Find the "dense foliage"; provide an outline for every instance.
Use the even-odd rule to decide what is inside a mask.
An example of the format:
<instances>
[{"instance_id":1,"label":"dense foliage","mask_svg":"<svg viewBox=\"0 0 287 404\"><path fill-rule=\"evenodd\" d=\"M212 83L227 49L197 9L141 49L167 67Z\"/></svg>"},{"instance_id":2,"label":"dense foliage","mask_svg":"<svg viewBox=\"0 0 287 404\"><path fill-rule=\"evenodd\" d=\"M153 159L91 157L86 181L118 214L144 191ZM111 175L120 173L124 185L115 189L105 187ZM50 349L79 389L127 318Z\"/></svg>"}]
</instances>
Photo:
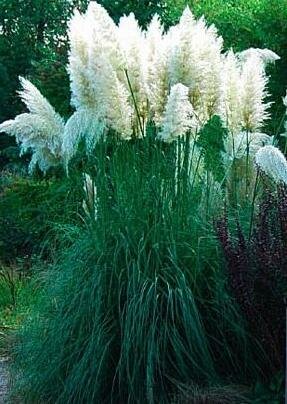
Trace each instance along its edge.
<instances>
[{"instance_id":1,"label":"dense foliage","mask_svg":"<svg viewBox=\"0 0 287 404\"><path fill-rule=\"evenodd\" d=\"M226 216L218 222L218 235L224 250L224 254L226 258L230 287L250 327L250 332L255 336L260 335L262 344L270 359L269 370L276 372L283 368L285 345L285 304L287 279L286 274L287 263L286 250L287 232L286 219L287 199L286 189L280 189L278 193L273 194L269 192L264 198L255 221L256 225L249 237L245 236L241 226L237 222L237 239L232 238L228 229L228 221Z\"/></svg>"},{"instance_id":2,"label":"dense foliage","mask_svg":"<svg viewBox=\"0 0 287 404\"><path fill-rule=\"evenodd\" d=\"M81 207L78 201L82 191L75 181L67 181L55 178L48 180L37 179L33 180L9 174L2 175L0 187L0 261L4 263L14 262L18 258L30 261L34 254L44 253L45 257L52 249L52 245L49 245L48 240L52 241L54 234L54 229L62 223L77 221L77 213Z\"/></svg>"}]
</instances>

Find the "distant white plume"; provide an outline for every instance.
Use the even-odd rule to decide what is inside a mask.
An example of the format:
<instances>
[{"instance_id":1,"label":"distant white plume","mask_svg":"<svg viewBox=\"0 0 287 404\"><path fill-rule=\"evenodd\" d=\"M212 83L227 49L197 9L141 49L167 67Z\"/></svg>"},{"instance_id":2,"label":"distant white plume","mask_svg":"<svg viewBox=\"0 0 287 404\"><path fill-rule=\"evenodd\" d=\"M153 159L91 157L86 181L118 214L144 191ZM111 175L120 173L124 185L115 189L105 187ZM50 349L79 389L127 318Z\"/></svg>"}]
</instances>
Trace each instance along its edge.
<instances>
[{"instance_id":1,"label":"distant white plume","mask_svg":"<svg viewBox=\"0 0 287 404\"><path fill-rule=\"evenodd\" d=\"M244 129L248 131L256 131L262 127L264 123L269 117L268 109L271 104L264 102L267 96L268 96L267 87L268 80L263 66L260 62L258 55L253 54L243 63L241 76L242 84L242 117Z\"/></svg>"},{"instance_id":2,"label":"distant white plume","mask_svg":"<svg viewBox=\"0 0 287 404\"><path fill-rule=\"evenodd\" d=\"M277 148L271 145L260 148L257 153L256 152L255 161L260 170L270 177L276 182L279 183L281 182L287 185L287 163L286 159L281 151Z\"/></svg>"},{"instance_id":3,"label":"distant white plume","mask_svg":"<svg viewBox=\"0 0 287 404\"><path fill-rule=\"evenodd\" d=\"M29 113L24 113L19 115L13 120L6 121L0 125L0 132L5 132L10 135L15 137L17 142L20 146L22 154L28 151L32 151L32 159L29 168L31 172L37 163L40 169L45 172L49 167L57 165L61 162L61 151L62 135L64 131L64 122L60 115L56 113L54 109L46 99L32 83L24 78L20 77L22 89L19 93L22 100L27 106Z\"/></svg>"},{"instance_id":4,"label":"distant white plume","mask_svg":"<svg viewBox=\"0 0 287 404\"><path fill-rule=\"evenodd\" d=\"M280 56L279 56L274 52L268 49L253 48L249 48L249 49L243 51L238 54L239 59L244 62L250 57L254 56L254 55L258 57L262 62L265 66L269 64L275 63L276 61L280 59Z\"/></svg>"}]
</instances>

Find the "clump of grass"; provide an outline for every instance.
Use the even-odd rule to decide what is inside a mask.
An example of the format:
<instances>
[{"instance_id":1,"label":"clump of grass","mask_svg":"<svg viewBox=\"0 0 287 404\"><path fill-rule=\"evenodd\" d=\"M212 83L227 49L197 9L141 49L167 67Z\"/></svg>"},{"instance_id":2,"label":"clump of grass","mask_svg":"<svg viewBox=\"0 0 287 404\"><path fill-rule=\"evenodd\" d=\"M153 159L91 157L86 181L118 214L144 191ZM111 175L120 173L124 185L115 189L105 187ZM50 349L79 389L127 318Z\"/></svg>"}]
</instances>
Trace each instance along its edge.
<instances>
[{"instance_id":1,"label":"clump of grass","mask_svg":"<svg viewBox=\"0 0 287 404\"><path fill-rule=\"evenodd\" d=\"M202 212L201 205L204 182L198 169L196 181L187 180L185 164L178 166L178 148L185 148L186 142L157 145L152 138L146 138L125 143L112 140L99 144L93 160L85 163L97 189L97 214L93 221L82 212L82 225L65 229L66 247L56 258L40 298L27 322L20 330L15 351L16 391L21 391L26 402L78 403L83 402L130 402L169 403L179 384L218 385L222 381L232 379L245 383L257 377L261 352L256 342L250 341L237 307L225 288L225 277L215 234L206 219L214 213L215 204ZM79 159L74 161L75 169L83 162Z\"/></svg>"},{"instance_id":2,"label":"clump of grass","mask_svg":"<svg viewBox=\"0 0 287 404\"><path fill-rule=\"evenodd\" d=\"M205 329L194 294L183 271L174 263L162 264L156 273L151 274L149 264L155 259L160 260L155 249L145 251L141 242L138 246L138 257L127 248L126 239L117 238L117 248L115 254L111 254L108 261L99 258L99 252L90 234L86 232L66 254L48 287L49 303L45 299L39 303L38 311L34 316L33 324L22 330L16 354L16 364L20 365L22 370L18 376L21 390L25 390L27 401L41 399L53 402L126 402L130 401L167 402L172 386L172 379L187 383L192 379L204 384L209 380L217 380L214 361ZM148 252L150 261L145 259Z\"/></svg>"}]
</instances>

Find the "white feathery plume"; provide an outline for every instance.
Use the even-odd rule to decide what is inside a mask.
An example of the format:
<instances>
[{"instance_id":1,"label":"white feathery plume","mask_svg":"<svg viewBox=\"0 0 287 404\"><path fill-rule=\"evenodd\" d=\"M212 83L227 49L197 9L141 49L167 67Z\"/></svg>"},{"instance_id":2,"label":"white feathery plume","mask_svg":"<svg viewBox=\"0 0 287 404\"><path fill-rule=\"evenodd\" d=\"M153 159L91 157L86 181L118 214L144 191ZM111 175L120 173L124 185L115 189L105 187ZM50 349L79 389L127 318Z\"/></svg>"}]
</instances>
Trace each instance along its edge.
<instances>
[{"instance_id":1,"label":"white feathery plume","mask_svg":"<svg viewBox=\"0 0 287 404\"><path fill-rule=\"evenodd\" d=\"M94 65L94 73L93 88L97 96L98 103L96 108L89 109L87 108L82 108L81 111L89 111L93 110L93 115L97 117L97 121L105 122L105 126L112 129L120 135L124 139L130 139L132 134L132 109L128 101L129 95L125 86L118 78L115 71L109 63L109 61L99 56ZM98 135L95 141L97 141Z\"/></svg>"},{"instance_id":2,"label":"white feathery plume","mask_svg":"<svg viewBox=\"0 0 287 404\"><path fill-rule=\"evenodd\" d=\"M91 1L85 14L87 23L91 27L90 32L91 35L87 44L89 56L89 61L90 65L89 68L93 68L94 59L100 56L107 58L109 62L118 75L119 79L124 80L124 60L119 37L118 28L103 6L94 1Z\"/></svg>"},{"instance_id":3,"label":"white feathery plume","mask_svg":"<svg viewBox=\"0 0 287 404\"><path fill-rule=\"evenodd\" d=\"M263 102L268 95L266 87L268 82L264 68L264 66L260 61L260 59L257 55L253 54L243 63L241 76L242 84L242 116L244 129L248 131L256 131L261 128L264 123L269 117L268 109L270 105L270 103Z\"/></svg>"},{"instance_id":4,"label":"white feathery plume","mask_svg":"<svg viewBox=\"0 0 287 404\"><path fill-rule=\"evenodd\" d=\"M254 55L258 57L260 59L264 66L275 63L276 61L280 59L280 56L279 56L274 52L268 49L253 48L249 48L249 49L243 51L239 53L238 54L239 59L243 62L244 62L250 57Z\"/></svg>"},{"instance_id":5,"label":"white feathery plume","mask_svg":"<svg viewBox=\"0 0 287 404\"><path fill-rule=\"evenodd\" d=\"M75 42L71 48L70 63L70 73L73 78L72 83L73 99L79 101L74 103L77 109L82 110L79 114L74 116L69 123L65 132L65 145L64 149L69 151L65 156L70 156L77 144L82 132L79 128L78 119L85 122L84 128L94 114L96 118L96 124L91 126L95 128L100 121L100 128L102 128L102 123L116 131L125 139L130 138L132 132L131 121L132 109L128 102L129 94L123 82L126 79L124 73L124 59L120 44L118 32L118 28L113 21L104 8L95 2L91 2L85 15L80 17L76 14L75 18L81 21L80 27L84 29L85 35L81 32L79 32L76 23L72 24L70 30L70 39ZM80 72L84 70L85 85L83 86L82 76L76 76L78 66ZM95 143L99 138L97 130L93 130L95 137L94 142L90 136L89 144ZM83 118L84 111L88 111L88 118ZM82 53L78 50L85 47L85 52ZM69 133L72 134L70 140L68 140ZM71 128L74 123L76 125L75 129ZM83 25L87 26L86 31ZM82 64L81 56L84 61Z\"/></svg>"},{"instance_id":6,"label":"white feathery plume","mask_svg":"<svg viewBox=\"0 0 287 404\"><path fill-rule=\"evenodd\" d=\"M18 115L14 120L10 120L5 122L0 125L0 132L5 132L10 135L15 136L17 142L20 146L22 154L31 149L33 156L29 168L31 172L37 163L40 169L45 172L50 167L59 164L61 157L61 151L62 135L64 131L64 122L60 115L56 113L54 109L46 99L33 84L20 76L20 80L22 87L22 91L19 91L19 95L28 108L29 112Z\"/></svg>"},{"instance_id":7,"label":"white feathery plume","mask_svg":"<svg viewBox=\"0 0 287 404\"><path fill-rule=\"evenodd\" d=\"M168 63L169 61L169 73L171 86L180 82L184 85L189 86L191 81L192 72L193 66L190 62L193 50L191 46L193 42L195 21L194 17L189 7L187 5L180 19L179 24L171 28L168 34L170 39L171 45L170 53Z\"/></svg>"},{"instance_id":8,"label":"white feathery plume","mask_svg":"<svg viewBox=\"0 0 287 404\"><path fill-rule=\"evenodd\" d=\"M126 78L124 74L125 61L124 56L119 29L115 24L104 8L95 2L91 2L87 11L87 16L88 22L93 25L92 36L89 45L89 66L88 66L90 82L94 92L94 97L96 101L96 112L100 120L105 121L108 127L113 128L123 139L130 139L132 132L132 107L129 102L130 98L130 93L126 85Z\"/></svg>"},{"instance_id":9,"label":"white feathery plume","mask_svg":"<svg viewBox=\"0 0 287 404\"><path fill-rule=\"evenodd\" d=\"M70 46L68 71L70 76L71 98L71 103L75 108L79 108L83 106L87 108L93 108L95 105L94 95L91 86L88 72L89 52L88 46L91 36L91 27L85 15L82 15L76 10L69 23L69 29L68 34Z\"/></svg>"},{"instance_id":10,"label":"white feathery plume","mask_svg":"<svg viewBox=\"0 0 287 404\"><path fill-rule=\"evenodd\" d=\"M167 64L168 56L168 48L169 40L168 36L163 34L163 28L157 15L155 15L152 20L147 29L146 36L147 64L147 88L149 104L153 120L158 127L162 122L162 118L165 104L167 99L169 88L169 84Z\"/></svg>"},{"instance_id":11,"label":"white feathery plume","mask_svg":"<svg viewBox=\"0 0 287 404\"><path fill-rule=\"evenodd\" d=\"M99 101L96 112L99 119L106 122L107 127L112 129L120 135L124 139L130 139L133 133L132 120L132 115L133 111L131 106L129 103L129 94L127 88L118 78L115 71L107 59L99 56L95 63L94 69L95 73L93 85Z\"/></svg>"},{"instance_id":12,"label":"white feathery plume","mask_svg":"<svg viewBox=\"0 0 287 404\"><path fill-rule=\"evenodd\" d=\"M97 189L91 177L91 176L86 173L83 174L84 179L84 183L83 188L85 196L85 198L83 201L82 206L85 212L89 217L92 216L95 220L97 219L98 209L97 193Z\"/></svg>"},{"instance_id":13,"label":"white feathery plume","mask_svg":"<svg viewBox=\"0 0 287 404\"><path fill-rule=\"evenodd\" d=\"M260 148L256 154L255 159L256 164L260 170L264 172L268 176L272 178L276 183L283 183L287 185L287 163L286 159L281 151L277 148L271 145Z\"/></svg>"},{"instance_id":14,"label":"white feathery plume","mask_svg":"<svg viewBox=\"0 0 287 404\"><path fill-rule=\"evenodd\" d=\"M168 142L173 142L176 138L185 134L190 130L194 130L193 108L188 99L188 88L180 83L172 86L170 94L168 98L164 114L162 129L158 136L161 140Z\"/></svg>"},{"instance_id":15,"label":"white feathery plume","mask_svg":"<svg viewBox=\"0 0 287 404\"><path fill-rule=\"evenodd\" d=\"M138 23L133 13L128 14L130 15L120 18L118 29L119 40L124 58L124 67L127 72L130 83L129 84L126 77L124 82L130 95L130 103L134 109L134 116L135 126L138 119L134 104L135 101L136 107L142 119L145 120L147 115L147 75L146 44L144 35L138 24Z\"/></svg>"},{"instance_id":16,"label":"white feathery plume","mask_svg":"<svg viewBox=\"0 0 287 404\"><path fill-rule=\"evenodd\" d=\"M18 95L19 95L22 101L26 106L31 114L41 115L43 118L46 117L52 121L54 121L56 125L62 124L62 120L51 105L47 100L33 84L28 80L22 77L19 77L20 85L21 83L22 90L18 91Z\"/></svg>"},{"instance_id":17,"label":"white feathery plume","mask_svg":"<svg viewBox=\"0 0 287 404\"><path fill-rule=\"evenodd\" d=\"M209 119L214 114L218 112L220 103L221 75L221 66L222 38L218 36L214 25L208 28L203 17L196 22L188 6L184 12L177 27L173 31L171 37L172 45L169 60L169 71L171 85L180 82L188 87L190 100L198 116L203 123Z\"/></svg>"},{"instance_id":18,"label":"white feathery plume","mask_svg":"<svg viewBox=\"0 0 287 404\"><path fill-rule=\"evenodd\" d=\"M238 61L233 51L231 49L223 60L222 73L222 98L220 112L220 116L228 129L232 133L237 133L241 129L242 121L242 100L241 95L242 89L240 77L240 68L238 64Z\"/></svg>"},{"instance_id":19,"label":"white feathery plume","mask_svg":"<svg viewBox=\"0 0 287 404\"><path fill-rule=\"evenodd\" d=\"M205 20L202 18L197 22L196 27L195 44L201 42L201 46L199 59L201 62L201 68L203 71L203 77L199 82L197 87L200 95L199 108L199 114L202 120L207 120L215 114L218 114L220 110L221 88L222 82L222 54L223 42L222 38L218 35L217 30L214 25L207 27Z\"/></svg>"},{"instance_id":20,"label":"white feathery plume","mask_svg":"<svg viewBox=\"0 0 287 404\"><path fill-rule=\"evenodd\" d=\"M118 38L118 29L106 10L100 5L93 1L91 1L85 14L81 15L76 11L70 23L69 29L70 51L68 68L70 75L72 95L72 104L77 108L97 108L101 102L97 93L97 89L94 85L96 75L98 82L102 73L97 66L97 59L103 57L107 59L118 75L119 73L124 80L123 59Z\"/></svg>"}]
</instances>

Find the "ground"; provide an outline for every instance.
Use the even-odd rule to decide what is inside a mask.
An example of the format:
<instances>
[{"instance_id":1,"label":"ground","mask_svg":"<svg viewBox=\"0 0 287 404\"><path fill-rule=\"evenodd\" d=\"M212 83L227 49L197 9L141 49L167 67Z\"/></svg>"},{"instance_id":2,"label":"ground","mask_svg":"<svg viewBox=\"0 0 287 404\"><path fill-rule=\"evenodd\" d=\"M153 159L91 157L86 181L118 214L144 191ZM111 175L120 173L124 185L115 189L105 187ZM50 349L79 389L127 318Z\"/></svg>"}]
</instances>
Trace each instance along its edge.
<instances>
[{"instance_id":1,"label":"ground","mask_svg":"<svg viewBox=\"0 0 287 404\"><path fill-rule=\"evenodd\" d=\"M8 391L9 379L9 374L8 370L9 362L9 358L7 357L1 357L0 360L0 404L3 404L7 402Z\"/></svg>"}]
</instances>

